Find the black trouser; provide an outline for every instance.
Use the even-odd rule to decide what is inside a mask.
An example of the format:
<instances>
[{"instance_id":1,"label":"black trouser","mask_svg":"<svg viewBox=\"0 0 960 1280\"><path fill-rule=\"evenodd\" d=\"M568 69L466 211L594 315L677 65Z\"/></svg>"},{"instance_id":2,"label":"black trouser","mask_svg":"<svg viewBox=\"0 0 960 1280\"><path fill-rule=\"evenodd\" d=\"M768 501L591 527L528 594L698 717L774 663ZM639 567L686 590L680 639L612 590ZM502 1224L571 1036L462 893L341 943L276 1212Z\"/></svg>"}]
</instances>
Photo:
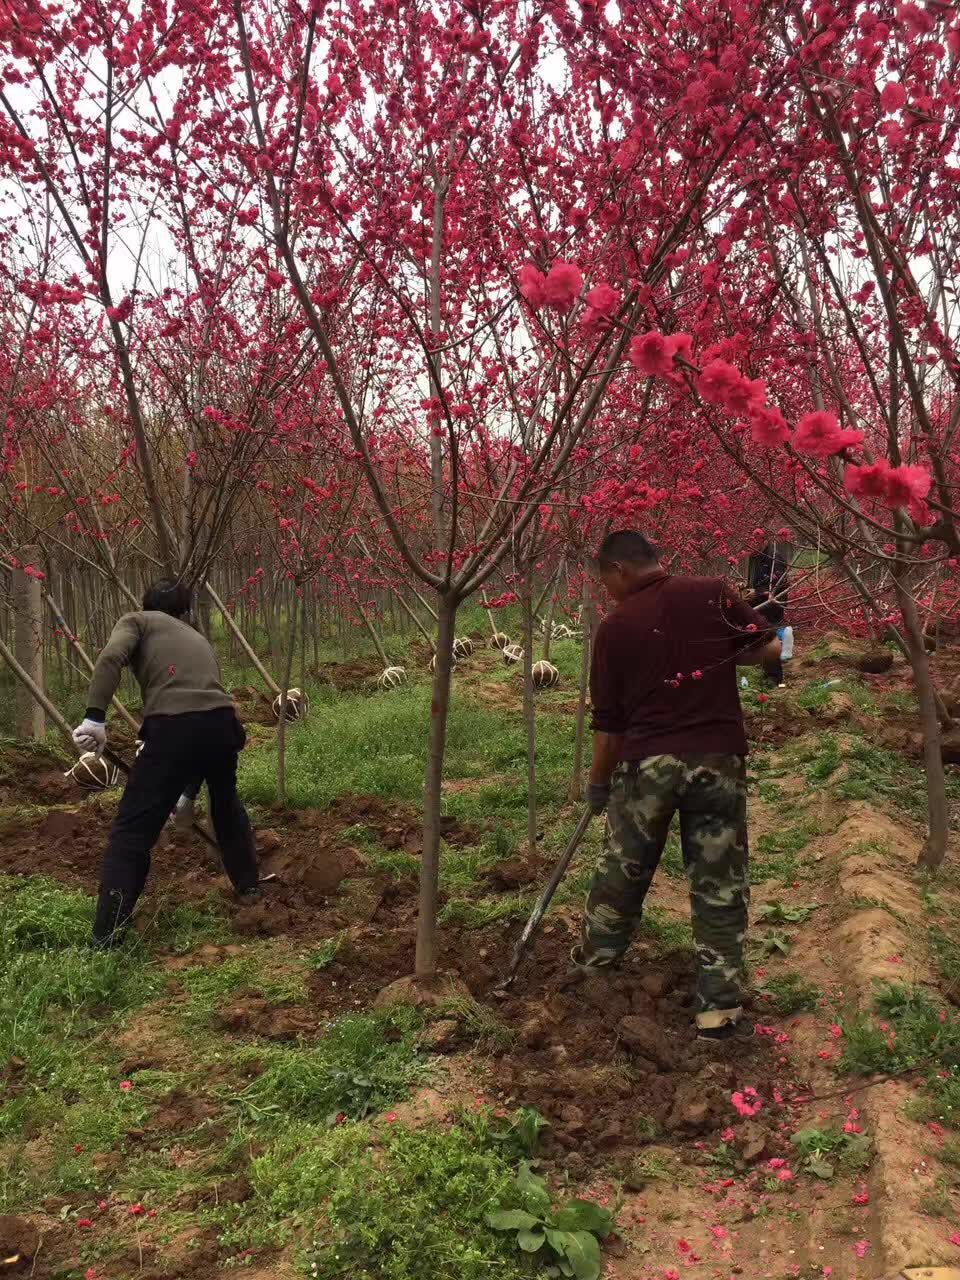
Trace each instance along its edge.
<instances>
[{"instance_id":1,"label":"black trouser","mask_svg":"<svg viewBox=\"0 0 960 1280\"><path fill-rule=\"evenodd\" d=\"M226 873L239 891L255 887L259 878L252 829L236 788L237 758L246 740L244 731L232 708L225 707L207 711L147 718L142 727L143 749L135 759L111 829L101 872L100 891L94 927L94 942L107 943L128 924L133 908L143 890L150 869L150 853L181 793L192 782L206 780L210 801L210 812Z\"/></svg>"}]
</instances>

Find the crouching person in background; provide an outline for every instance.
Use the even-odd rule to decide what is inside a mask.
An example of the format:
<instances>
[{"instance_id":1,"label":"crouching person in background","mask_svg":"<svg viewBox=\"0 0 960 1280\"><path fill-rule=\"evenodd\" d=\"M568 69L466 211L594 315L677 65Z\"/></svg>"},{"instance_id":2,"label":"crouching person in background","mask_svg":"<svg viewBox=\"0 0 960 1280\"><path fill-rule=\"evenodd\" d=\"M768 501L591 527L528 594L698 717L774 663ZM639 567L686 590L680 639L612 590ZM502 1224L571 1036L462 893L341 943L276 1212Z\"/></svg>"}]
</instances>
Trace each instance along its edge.
<instances>
[{"instance_id":1,"label":"crouching person in background","mask_svg":"<svg viewBox=\"0 0 960 1280\"><path fill-rule=\"evenodd\" d=\"M130 666L142 690L144 717L141 734L144 745L134 762L112 826L102 867L93 944L106 947L122 940L149 873L151 850L184 790L205 780L209 790L210 813L226 872L238 893L245 897L258 894L258 868L251 825L236 790L238 755L246 739L231 698L222 687L217 660L210 643L188 623L191 595L184 585L163 579L146 590L141 611L121 616L99 657L92 675L85 718L72 735L79 749L102 752L107 743L106 712L125 667Z\"/></svg>"}]
</instances>

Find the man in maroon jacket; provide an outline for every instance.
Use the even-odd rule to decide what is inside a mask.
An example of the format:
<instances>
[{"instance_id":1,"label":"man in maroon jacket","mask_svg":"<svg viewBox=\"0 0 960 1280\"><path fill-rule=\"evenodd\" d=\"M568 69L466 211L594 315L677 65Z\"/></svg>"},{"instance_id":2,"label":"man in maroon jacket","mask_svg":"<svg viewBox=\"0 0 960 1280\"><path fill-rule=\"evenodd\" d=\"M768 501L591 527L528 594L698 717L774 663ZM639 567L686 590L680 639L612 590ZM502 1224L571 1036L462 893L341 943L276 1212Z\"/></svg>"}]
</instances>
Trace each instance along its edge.
<instances>
[{"instance_id":1,"label":"man in maroon jacket","mask_svg":"<svg viewBox=\"0 0 960 1280\"><path fill-rule=\"evenodd\" d=\"M588 802L595 813L608 810L605 844L588 896L581 943L573 950L574 963L592 972L617 966L629 944L664 847L673 814L679 812L683 858L689 882L698 973L696 1017L699 1037L722 1040L732 1036L741 1013L740 977L749 898L745 760L747 745L736 679L736 665L759 665L777 658L780 644L766 622L722 579L673 577L660 567L654 548L639 532L621 531L608 535L596 556L596 571L617 604L597 630L591 673L594 740Z\"/></svg>"}]
</instances>

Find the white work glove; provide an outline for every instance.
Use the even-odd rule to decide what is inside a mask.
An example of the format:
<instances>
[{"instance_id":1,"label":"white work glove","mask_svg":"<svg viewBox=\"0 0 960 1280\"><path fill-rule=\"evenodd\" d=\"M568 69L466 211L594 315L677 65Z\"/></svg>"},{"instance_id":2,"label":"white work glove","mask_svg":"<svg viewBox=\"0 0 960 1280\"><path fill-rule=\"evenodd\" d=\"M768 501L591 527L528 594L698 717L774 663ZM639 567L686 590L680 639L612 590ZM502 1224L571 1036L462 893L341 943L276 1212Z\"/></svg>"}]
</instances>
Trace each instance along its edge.
<instances>
[{"instance_id":1,"label":"white work glove","mask_svg":"<svg viewBox=\"0 0 960 1280\"><path fill-rule=\"evenodd\" d=\"M107 731L104 723L85 718L79 726L73 731L72 737L75 744L82 752L93 752L99 757L105 748L107 741Z\"/></svg>"}]
</instances>

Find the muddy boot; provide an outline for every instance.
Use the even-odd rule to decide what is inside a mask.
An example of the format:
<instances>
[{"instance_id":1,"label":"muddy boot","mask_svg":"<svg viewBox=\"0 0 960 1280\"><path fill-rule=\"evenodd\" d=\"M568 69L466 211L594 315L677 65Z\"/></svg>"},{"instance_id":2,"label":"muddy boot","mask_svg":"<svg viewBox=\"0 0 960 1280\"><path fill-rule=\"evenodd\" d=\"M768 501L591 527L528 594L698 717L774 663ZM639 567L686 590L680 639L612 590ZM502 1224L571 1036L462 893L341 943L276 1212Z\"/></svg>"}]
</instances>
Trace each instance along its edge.
<instances>
[{"instance_id":1,"label":"muddy boot","mask_svg":"<svg viewBox=\"0 0 960 1280\"><path fill-rule=\"evenodd\" d=\"M718 1043L749 1040L755 1035L755 1025L748 1019L739 1019L725 1022L715 1027L697 1027L697 1041Z\"/></svg>"}]
</instances>

